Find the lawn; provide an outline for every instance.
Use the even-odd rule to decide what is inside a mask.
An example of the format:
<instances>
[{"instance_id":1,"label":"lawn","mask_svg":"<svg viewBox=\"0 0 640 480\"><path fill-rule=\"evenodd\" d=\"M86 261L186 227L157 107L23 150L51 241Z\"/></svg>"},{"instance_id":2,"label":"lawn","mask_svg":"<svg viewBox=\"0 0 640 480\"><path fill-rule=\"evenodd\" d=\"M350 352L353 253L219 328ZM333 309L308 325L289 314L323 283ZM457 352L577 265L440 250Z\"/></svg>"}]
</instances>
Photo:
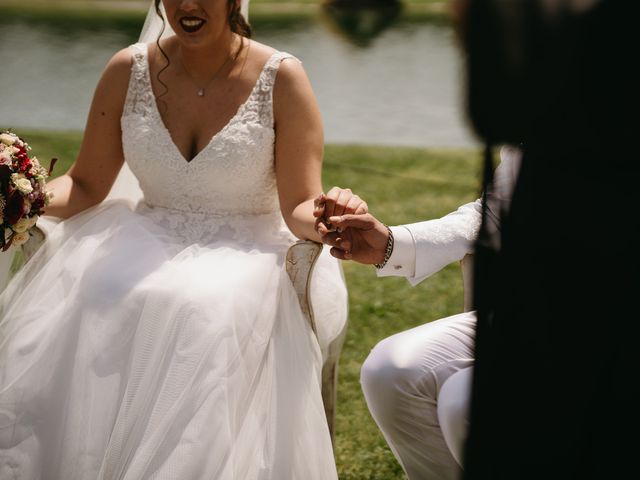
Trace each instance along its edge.
<instances>
[{"instance_id":1,"label":"lawn","mask_svg":"<svg viewBox=\"0 0 640 480\"><path fill-rule=\"evenodd\" d=\"M359 370L370 349L381 339L394 333L445 316L460 312L462 307L462 285L459 265L455 263L413 288L402 278L376 279L373 267L345 263L344 268L350 296L350 311L348 335L341 358L339 377L336 457L341 480L391 480L403 478L401 470L369 415L359 387ZM402 148L328 145L326 149L323 180L326 189L334 185L351 188L367 201L371 211L388 224L408 223L440 216L477 197L479 186L480 159L478 152L459 150L434 150ZM76 132L49 132L22 130L17 132L31 144L34 153L46 165L51 157L59 158L54 174L64 173L78 152L81 134Z\"/></svg>"}]
</instances>

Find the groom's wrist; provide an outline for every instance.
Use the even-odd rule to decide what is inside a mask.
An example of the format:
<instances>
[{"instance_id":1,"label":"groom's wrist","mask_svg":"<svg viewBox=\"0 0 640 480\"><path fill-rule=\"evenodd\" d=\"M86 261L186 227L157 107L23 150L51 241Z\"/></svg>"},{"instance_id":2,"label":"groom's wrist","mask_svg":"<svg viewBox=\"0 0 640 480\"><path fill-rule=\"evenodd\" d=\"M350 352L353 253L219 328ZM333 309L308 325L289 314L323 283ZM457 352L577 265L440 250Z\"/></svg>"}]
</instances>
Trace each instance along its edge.
<instances>
[{"instance_id":1,"label":"groom's wrist","mask_svg":"<svg viewBox=\"0 0 640 480\"><path fill-rule=\"evenodd\" d=\"M392 231L389 227L385 225L388 233L387 242L385 247L384 256L382 262L374 264L375 268L379 270L386 266L393 252L394 244L394 236Z\"/></svg>"},{"instance_id":2,"label":"groom's wrist","mask_svg":"<svg viewBox=\"0 0 640 480\"><path fill-rule=\"evenodd\" d=\"M388 276L401 276L409 278L414 276L415 271L416 255L415 242L411 231L404 226L392 226L390 229L394 237L393 251L386 265L380 269L376 269L376 274L381 277Z\"/></svg>"}]
</instances>

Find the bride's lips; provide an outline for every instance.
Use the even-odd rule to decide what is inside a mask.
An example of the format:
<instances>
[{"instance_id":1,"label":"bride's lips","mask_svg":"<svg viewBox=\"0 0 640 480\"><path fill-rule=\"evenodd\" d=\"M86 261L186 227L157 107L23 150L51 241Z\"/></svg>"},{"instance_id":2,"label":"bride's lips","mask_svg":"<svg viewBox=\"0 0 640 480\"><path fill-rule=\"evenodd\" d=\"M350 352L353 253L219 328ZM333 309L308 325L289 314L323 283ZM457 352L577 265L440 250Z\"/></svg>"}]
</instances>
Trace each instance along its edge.
<instances>
[{"instance_id":1,"label":"bride's lips","mask_svg":"<svg viewBox=\"0 0 640 480\"><path fill-rule=\"evenodd\" d=\"M198 31L203 27L206 22L204 19L197 17L190 16L180 17L179 23L181 27L185 32L190 33L194 33Z\"/></svg>"}]
</instances>

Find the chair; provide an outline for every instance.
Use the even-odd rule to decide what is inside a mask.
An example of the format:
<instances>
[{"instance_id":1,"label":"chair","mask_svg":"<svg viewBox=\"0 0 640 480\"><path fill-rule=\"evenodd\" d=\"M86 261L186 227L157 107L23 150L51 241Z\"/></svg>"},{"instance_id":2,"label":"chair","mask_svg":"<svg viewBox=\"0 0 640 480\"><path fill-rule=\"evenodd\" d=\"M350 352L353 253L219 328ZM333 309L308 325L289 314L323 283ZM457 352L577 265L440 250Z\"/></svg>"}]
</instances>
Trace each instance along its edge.
<instances>
[{"instance_id":1,"label":"chair","mask_svg":"<svg viewBox=\"0 0 640 480\"><path fill-rule=\"evenodd\" d=\"M474 258L472 254L466 254L460 262L463 284L463 310L466 312L471 311L473 308L472 289L473 285L473 270Z\"/></svg>"},{"instance_id":2,"label":"chair","mask_svg":"<svg viewBox=\"0 0 640 480\"><path fill-rule=\"evenodd\" d=\"M317 332L314 314L310 296L311 280L314 266L323 248L322 244L308 240L297 242L289 248L286 257L286 269L298 297L302 311L317 337ZM337 394L337 367L339 358L346 335L346 324L338 336L329 344L322 368L322 393L323 403L332 441L335 446L335 425Z\"/></svg>"},{"instance_id":3,"label":"chair","mask_svg":"<svg viewBox=\"0 0 640 480\"><path fill-rule=\"evenodd\" d=\"M317 335L314 313L310 298L310 290L313 268L323 248L322 244L306 240L308 241L299 241L289 248L286 255L286 270L298 297L302 311L312 330ZM337 375L337 364L346 335L346 325L337 337L329 344L327 356L324 360L322 371L322 398L332 442L335 438L335 430ZM24 261L28 261L44 242L46 238L46 231L36 226L31 229L32 236L30 240L22 246Z\"/></svg>"},{"instance_id":4,"label":"chair","mask_svg":"<svg viewBox=\"0 0 640 480\"><path fill-rule=\"evenodd\" d=\"M473 367L460 369L444 381L439 392L437 402L437 415L444 439L452 455L459 465L463 466L463 458L464 446L468 429L469 409L473 376ZM463 282L463 308L465 312L472 311L473 255L468 254L461 261L461 270Z\"/></svg>"}]
</instances>

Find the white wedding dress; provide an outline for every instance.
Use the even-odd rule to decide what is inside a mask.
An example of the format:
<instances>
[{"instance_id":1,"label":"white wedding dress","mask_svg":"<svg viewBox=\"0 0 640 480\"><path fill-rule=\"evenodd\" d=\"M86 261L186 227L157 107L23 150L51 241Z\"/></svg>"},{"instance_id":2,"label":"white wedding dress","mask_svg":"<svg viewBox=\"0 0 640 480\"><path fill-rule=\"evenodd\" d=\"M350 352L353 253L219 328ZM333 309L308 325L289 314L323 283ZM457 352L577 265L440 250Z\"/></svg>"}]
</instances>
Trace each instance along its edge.
<instances>
[{"instance_id":1,"label":"white wedding dress","mask_svg":"<svg viewBox=\"0 0 640 480\"><path fill-rule=\"evenodd\" d=\"M0 298L0 478L27 480L161 479L182 480L226 479L321 480L338 478L319 387L323 348L340 331L346 319L346 290L338 262L324 252L313 275L320 344L305 321L284 266L285 251L295 241L280 214L275 178L272 91L280 61L289 55L276 52L266 64L250 96L232 119L190 163L182 157L163 124L151 89L146 44L132 45L133 66L122 122L124 154L145 195L138 206L111 200L60 223L52 230L46 243L12 281Z\"/></svg>"}]
</instances>

